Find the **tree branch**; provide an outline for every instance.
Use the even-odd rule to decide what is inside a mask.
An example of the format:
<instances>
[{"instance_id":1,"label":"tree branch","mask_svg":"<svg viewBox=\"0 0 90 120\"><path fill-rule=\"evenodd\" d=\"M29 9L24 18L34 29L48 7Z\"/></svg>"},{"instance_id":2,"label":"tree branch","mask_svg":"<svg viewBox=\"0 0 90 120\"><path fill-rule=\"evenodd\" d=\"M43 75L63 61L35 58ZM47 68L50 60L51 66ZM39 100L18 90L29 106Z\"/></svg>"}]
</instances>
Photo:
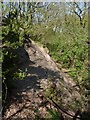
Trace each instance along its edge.
<instances>
[{"instance_id":1,"label":"tree branch","mask_svg":"<svg viewBox=\"0 0 90 120\"><path fill-rule=\"evenodd\" d=\"M79 6L75 1L74 3L79 10L81 15L82 11Z\"/></svg>"}]
</instances>

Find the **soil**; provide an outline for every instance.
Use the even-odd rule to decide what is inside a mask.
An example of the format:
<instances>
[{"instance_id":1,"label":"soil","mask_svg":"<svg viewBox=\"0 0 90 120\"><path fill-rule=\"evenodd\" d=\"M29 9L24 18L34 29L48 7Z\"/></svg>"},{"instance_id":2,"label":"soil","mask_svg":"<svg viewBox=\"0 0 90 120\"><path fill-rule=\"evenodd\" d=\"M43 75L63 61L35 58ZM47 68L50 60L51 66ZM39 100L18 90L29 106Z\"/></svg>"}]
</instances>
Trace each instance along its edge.
<instances>
[{"instance_id":1,"label":"soil","mask_svg":"<svg viewBox=\"0 0 90 120\"><path fill-rule=\"evenodd\" d=\"M3 119L4 120L34 120L35 118L35 116L38 120L42 118L43 120L47 118L44 118L48 115L47 108L49 109L54 108L52 109L56 109L53 104L52 106L46 99L47 98L43 98L41 92L42 94L44 90L47 89L48 83L48 79L50 79L51 84L55 83L58 89L59 88L61 87L61 84L63 84L63 87L61 88L63 92L63 96L67 94L67 99L66 97L63 101L67 104L71 99L82 99L81 96L78 91L79 91L79 87L72 87L77 85L76 84L72 79L71 79L65 76L65 74L60 71L57 66L45 50L42 46L40 46L34 42L33 41L29 44L25 43L24 47L20 47L18 51L18 52L20 56L20 60L19 62L20 68L23 72L24 71L27 69L26 73L26 77L22 80L17 80L15 84L17 86L12 89L11 94L10 100L8 103L8 107L5 112ZM45 102L49 103L45 106L39 106L43 103L41 102ZM68 108L68 110L69 112L74 115L76 113L71 113ZM50 118L50 115L49 116ZM68 120L68 117L67 119ZM69 119L70 120L70 117Z\"/></svg>"}]
</instances>

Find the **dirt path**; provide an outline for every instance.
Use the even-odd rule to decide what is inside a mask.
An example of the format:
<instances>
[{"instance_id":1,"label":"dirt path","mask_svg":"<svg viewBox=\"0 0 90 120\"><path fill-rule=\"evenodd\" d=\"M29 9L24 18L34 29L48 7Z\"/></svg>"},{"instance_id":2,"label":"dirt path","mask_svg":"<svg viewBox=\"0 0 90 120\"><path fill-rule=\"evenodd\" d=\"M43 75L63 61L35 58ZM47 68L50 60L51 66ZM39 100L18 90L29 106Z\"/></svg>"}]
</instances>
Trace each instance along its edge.
<instances>
[{"instance_id":1,"label":"dirt path","mask_svg":"<svg viewBox=\"0 0 90 120\"><path fill-rule=\"evenodd\" d=\"M78 94L77 89L79 90L79 88L74 89L73 86L75 86L75 82L70 79L68 79L64 76L60 72L56 65L52 60L48 54L46 52L43 47L38 46L37 44L32 41L32 42L29 47L21 48L20 47L19 51L21 58L20 65L21 63L21 70L25 71L26 67L27 69L27 75L25 78L25 79L17 81L16 84L17 87L13 89L12 94L11 101L9 106L5 113L5 117L4 115L5 120L34 120L35 117L37 112L38 111L39 111L39 115L42 116L43 120L44 120L46 114L48 114L45 107L38 107L42 102L44 100L38 96L39 93L43 91L43 89L46 89L49 84L48 83L48 79L51 78L51 81L49 82L55 82L57 86L57 88L60 88L63 83L62 91L64 97L65 96L67 97L62 101L66 103L66 104L72 100L77 99L81 99L81 97L79 93ZM36 109L38 108L38 110Z\"/></svg>"}]
</instances>

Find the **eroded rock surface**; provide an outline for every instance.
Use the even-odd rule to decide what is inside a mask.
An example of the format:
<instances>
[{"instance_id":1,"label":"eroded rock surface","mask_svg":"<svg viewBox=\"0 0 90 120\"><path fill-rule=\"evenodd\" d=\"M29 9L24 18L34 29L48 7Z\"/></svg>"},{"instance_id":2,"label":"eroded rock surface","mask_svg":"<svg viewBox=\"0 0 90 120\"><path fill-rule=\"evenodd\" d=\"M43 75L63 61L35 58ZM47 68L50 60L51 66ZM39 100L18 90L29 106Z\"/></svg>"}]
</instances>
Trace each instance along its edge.
<instances>
[{"instance_id":1,"label":"eroded rock surface","mask_svg":"<svg viewBox=\"0 0 90 120\"><path fill-rule=\"evenodd\" d=\"M63 102L65 102L65 104L64 104L70 113L68 104L71 102L74 102L75 98L78 102L78 99L82 99L80 94L76 91L78 90L72 87L76 85L75 82L71 79L69 79L63 75L60 71L57 66L46 52L44 48L38 45L34 42L32 41L29 47L26 43L24 47L25 48L21 47L19 50L20 58L20 69L24 72L26 68L27 70L27 72L26 72L27 76L23 80L19 80L16 82L16 86L18 86L12 90L12 95L10 103L8 108L5 113L4 118L6 120L6 119L9 120L34 120L37 112L39 112L40 116L44 119L46 114L48 114L45 107L37 107L43 102L43 98L38 96L45 89L50 85L49 83L53 84L54 82L59 90L60 89L63 96ZM49 102L48 105L50 108ZM50 79L49 81L48 83L48 79ZM52 108L54 107L52 106L51 106ZM83 100L82 103L83 105ZM73 112L72 114L74 114Z\"/></svg>"}]
</instances>

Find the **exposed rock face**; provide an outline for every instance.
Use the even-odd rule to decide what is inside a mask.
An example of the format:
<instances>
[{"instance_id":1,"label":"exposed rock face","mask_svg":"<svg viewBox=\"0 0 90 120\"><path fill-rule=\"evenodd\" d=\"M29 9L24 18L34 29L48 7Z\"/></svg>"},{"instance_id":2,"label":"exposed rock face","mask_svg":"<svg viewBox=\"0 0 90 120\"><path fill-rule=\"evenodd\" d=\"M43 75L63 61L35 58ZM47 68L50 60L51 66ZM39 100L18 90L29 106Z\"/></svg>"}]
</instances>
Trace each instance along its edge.
<instances>
[{"instance_id":1,"label":"exposed rock face","mask_svg":"<svg viewBox=\"0 0 90 120\"><path fill-rule=\"evenodd\" d=\"M70 113L68 103L73 102L74 102L75 99L79 99L82 100L82 104L83 104L83 100L81 99L81 95L77 92L77 88L76 91L73 87L74 84L75 86L75 82L71 79L69 79L63 75L57 67L56 65L47 53L43 47L41 47L34 42L32 40L31 43L30 42L29 47L27 47L26 42L24 48L20 48L19 53L21 57L20 58L21 70L25 71L26 67L27 69L27 75L25 79L23 80L18 80L16 84L17 84L17 88L13 89L12 94L13 94L12 98L12 102L10 103L9 107L6 111L4 118L8 118L8 120L12 120L16 119L21 120L21 119L28 120L33 120L35 115L34 111L37 106L41 104L43 100L38 97L38 94L48 87L49 85L54 83L58 89L60 89L64 99L63 100L63 101L67 107L67 109ZM41 117L42 116L44 119L47 112L45 107L38 107L38 111ZM48 79L50 79L49 83L48 81ZM73 112L72 114L74 114Z\"/></svg>"}]
</instances>

